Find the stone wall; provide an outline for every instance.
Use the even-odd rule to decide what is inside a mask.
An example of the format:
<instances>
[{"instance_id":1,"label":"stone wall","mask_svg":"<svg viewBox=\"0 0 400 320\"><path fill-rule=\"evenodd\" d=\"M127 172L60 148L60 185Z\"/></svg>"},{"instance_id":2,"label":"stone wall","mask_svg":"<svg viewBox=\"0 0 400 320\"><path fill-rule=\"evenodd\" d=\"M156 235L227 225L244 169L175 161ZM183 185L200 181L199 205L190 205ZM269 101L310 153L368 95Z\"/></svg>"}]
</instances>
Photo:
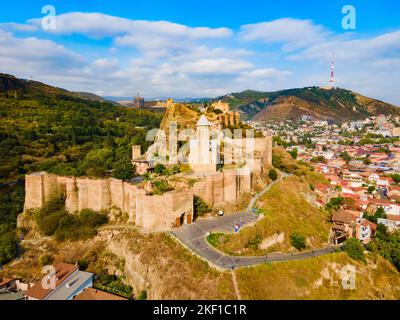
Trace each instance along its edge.
<instances>
[{"instance_id":1,"label":"stone wall","mask_svg":"<svg viewBox=\"0 0 400 320\"><path fill-rule=\"evenodd\" d=\"M218 172L206 176L194 184L193 189L168 192L162 195L148 195L145 190L130 183L115 179L96 179L69 177L61 177L43 172L26 176L25 210L40 208L55 195L61 193L65 194L65 207L68 212L73 213L88 209L96 211L107 210L113 207L118 208L127 213L129 217L129 221L141 227L147 232L171 230L183 215L184 223L190 223L193 219L193 195L197 195L212 206L226 202L235 201L241 193L251 192L252 176L250 171L244 169L240 171L233 169L222 172Z\"/></svg>"},{"instance_id":2,"label":"stone wall","mask_svg":"<svg viewBox=\"0 0 400 320\"><path fill-rule=\"evenodd\" d=\"M107 210L113 207L118 208L129 214L129 222L134 222L138 226L149 232L156 231L166 231L171 230L172 226L176 223L176 219L183 215L192 216L184 221L191 221L193 214L193 190L177 191L173 191L157 196L146 195L145 191L130 183L115 179L97 179L66 177L61 177L43 172L29 175L26 176L26 182L25 203L24 210L37 209L41 208L44 204L54 196L61 193L65 194L65 207L68 212L73 213L87 209L98 211Z\"/></svg>"},{"instance_id":3,"label":"stone wall","mask_svg":"<svg viewBox=\"0 0 400 320\"><path fill-rule=\"evenodd\" d=\"M251 192L252 179L252 175L250 171L232 169L221 172L219 172L205 176L202 180L195 183L193 187L193 193L212 206L220 204L224 202L232 202L236 200L241 193L246 193Z\"/></svg>"}]
</instances>

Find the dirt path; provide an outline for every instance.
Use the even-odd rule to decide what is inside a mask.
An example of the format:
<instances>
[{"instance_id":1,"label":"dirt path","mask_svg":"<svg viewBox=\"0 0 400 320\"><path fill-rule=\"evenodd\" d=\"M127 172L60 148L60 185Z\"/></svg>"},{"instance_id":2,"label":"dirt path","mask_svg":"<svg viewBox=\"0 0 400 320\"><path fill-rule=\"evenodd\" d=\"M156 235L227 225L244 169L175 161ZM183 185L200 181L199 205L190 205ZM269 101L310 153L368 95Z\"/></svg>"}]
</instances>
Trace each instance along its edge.
<instances>
[{"instance_id":1,"label":"dirt path","mask_svg":"<svg viewBox=\"0 0 400 320\"><path fill-rule=\"evenodd\" d=\"M232 279L235 291L237 298L237 300L242 300L240 293L239 288L237 284L236 274L234 270L231 271L232 277Z\"/></svg>"}]
</instances>

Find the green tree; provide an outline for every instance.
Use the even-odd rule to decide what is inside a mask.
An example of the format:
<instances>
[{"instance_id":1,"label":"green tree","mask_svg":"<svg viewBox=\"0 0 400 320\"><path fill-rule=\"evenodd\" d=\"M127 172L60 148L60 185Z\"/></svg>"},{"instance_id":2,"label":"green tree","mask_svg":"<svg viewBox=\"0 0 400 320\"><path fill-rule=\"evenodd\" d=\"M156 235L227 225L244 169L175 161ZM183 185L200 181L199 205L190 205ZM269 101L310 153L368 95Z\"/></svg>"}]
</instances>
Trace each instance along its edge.
<instances>
[{"instance_id":1,"label":"green tree","mask_svg":"<svg viewBox=\"0 0 400 320\"><path fill-rule=\"evenodd\" d=\"M128 158L123 158L114 163L113 168L112 177L117 179L126 180L130 180L134 177L134 173L135 169L131 162Z\"/></svg>"},{"instance_id":2,"label":"green tree","mask_svg":"<svg viewBox=\"0 0 400 320\"><path fill-rule=\"evenodd\" d=\"M298 151L297 148L292 149L294 150L288 151L291 156L293 159L297 159L298 155Z\"/></svg>"},{"instance_id":3,"label":"green tree","mask_svg":"<svg viewBox=\"0 0 400 320\"><path fill-rule=\"evenodd\" d=\"M294 233L290 235L291 241L291 245L297 249L300 250L302 250L306 248L306 238L303 236L297 233Z\"/></svg>"},{"instance_id":4,"label":"green tree","mask_svg":"<svg viewBox=\"0 0 400 320\"><path fill-rule=\"evenodd\" d=\"M348 163L349 162L353 159L352 158L347 152L341 152L339 156L345 161Z\"/></svg>"},{"instance_id":5,"label":"green tree","mask_svg":"<svg viewBox=\"0 0 400 320\"><path fill-rule=\"evenodd\" d=\"M364 248L359 240L355 238L351 238L347 240L343 246L344 251L345 250L349 257L355 260L359 260L365 262L366 262L366 260L364 254Z\"/></svg>"},{"instance_id":6,"label":"green tree","mask_svg":"<svg viewBox=\"0 0 400 320\"><path fill-rule=\"evenodd\" d=\"M83 163L86 174L90 176L103 176L107 175L107 174L110 169L114 159L112 150L108 148L104 148L100 149L96 149L92 150L87 154Z\"/></svg>"},{"instance_id":7,"label":"green tree","mask_svg":"<svg viewBox=\"0 0 400 320\"><path fill-rule=\"evenodd\" d=\"M269 170L268 176L272 181L276 181L278 178L278 173L276 169L273 168Z\"/></svg>"},{"instance_id":8,"label":"green tree","mask_svg":"<svg viewBox=\"0 0 400 320\"><path fill-rule=\"evenodd\" d=\"M167 172L167 167L166 169L165 165L161 164L157 164L154 169L154 172L159 175L165 175Z\"/></svg>"},{"instance_id":9,"label":"green tree","mask_svg":"<svg viewBox=\"0 0 400 320\"><path fill-rule=\"evenodd\" d=\"M194 198L193 204L194 212L194 217L197 218L198 216L202 216L207 213L211 212L212 210L207 204L206 202L205 202L199 197L195 195Z\"/></svg>"},{"instance_id":10,"label":"green tree","mask_svg":"<svg viewBox=\"0 0 400 320\"><path fill-rule=\"evenodd\" d=\"M399 184L400 182L400 174L392 174L391 177L396 184Z\"/></svg>"},{"instance_id":11,"label":"green tree","mask_svg":"<svg viewBox=\"0 0 400 320\"><path fill-rule=\"evenodd\" d=\"M377 189L373 186L368 186L368 191L367 189L368 194L371 194Z\"/></svg>"}]
</instances>

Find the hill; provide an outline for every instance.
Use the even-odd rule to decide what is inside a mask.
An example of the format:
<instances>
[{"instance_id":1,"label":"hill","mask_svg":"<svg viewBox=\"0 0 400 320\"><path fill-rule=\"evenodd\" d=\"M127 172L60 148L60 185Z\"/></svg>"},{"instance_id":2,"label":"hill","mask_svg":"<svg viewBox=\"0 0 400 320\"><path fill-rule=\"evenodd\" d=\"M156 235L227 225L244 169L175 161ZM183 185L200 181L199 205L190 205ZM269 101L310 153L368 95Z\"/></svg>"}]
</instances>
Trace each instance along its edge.
<instances>
[{"instance_id":1,"label":"hill","mask_svg":"<svg viewBox=\"0 0 400 320\"><path fill-rule=\"evenodd\" d=\"M17 98L20 96L26 97L37 98L43 96L49 96L61 98L64 97L78 98L95 101L103 102L114 103L99 96L91 93L85 92L74 92L68 91L64 89L55 87L36 81L21 79L15 77L11 75L5 74L0 74L0 95Z\"/></svg>"},{"instance_id":2,"label":"hill","mask_svg":"<svg viewBox=\"0 0 400 320\"><path fill-rule=\"evenodd\" d=\"M0 265L9 260L16 254L16 238L12 237L15 232L17 214L21 212L24 197L23 184L25 174L40 171L46 171L69 176L112 176L119 179L132 179L133 169L130 161L132 144L140 144L144 151L150 143L145 140L147 130L159 126L162 113L122 107L107 102L81 98L75 93L38 82L19 79L12 76L0 74L0 238Z\"/></svg>"},{"instance_id":3,"label":"hill","mask_svg":"<svg viewBox=\"0 0 400 320\"><path fill-rule=\"evenodd\" d=\"M311 186L317 183L328 183L323 176L315 172L305 164L295 160L284 150L280 148L273 148L273 163L275 167L292 175L275 184L266 194L257 201L256 205L263 217L255 225L243 229L237 234L231 235L215 234L212 243L218 249L231 255L264 255L269 252L289 252L296 251L291 244L291 236L297 233L306 239L308 249L320 248L328 245L330 222L329 213L314 206L315 195Z\"/></svg>"},{"instance_id":4,"label":"hill","mask_svg":"<svg viewBox=\"0 0 400 320\"><path fill-rule=\"evenodd\" d=\"M317 119L324 119L331 118L339 122L347 120L351 120L362 119L369 116L375 116L380 114L391 115L400 115L400 108L395 106L375 99L369 98L345 89L337 88L329 90L318 87L308 87L304 88L289 89L273 92L262 92L249 90L238 93L234 93L218 98L230 103L233 109L240 110L243 116L248 119L279 121L289 119L297 119L302 115L310 115Z\"/></svg>"},{"instance_id":5,"label":"hill","mask_svg":"<svg viewBox=\"0 0 400 320\"><path fill-rule=\"evenodd\" d=\"M213 269L205 262L191 253L165 233L143 234L138 231L118 229L110 230L101 231L94 239L77 242L72 245L68 242L59 244L50 239L27 240L24 244L24 251L20 259L16 260L12 266L5 266L1 272L6 276L16 275L26 281L35 281L41 277L42 262L46 258L55 262L79 263L81 269L98 274L119 274L122 281L132 287L136 295L145 290L149 299L238 299L231 271L222 272ZM239 293L242 299L368 299L400 299L400 277L396 269L388 262L379 256L368 255L367 264L349 258L346 253L342 252L305 260L274 263L234 270ZM342 287L341 271L348 265L354 266L356 270L355 290L347 290Z\"/></svg>"}]
</instances>

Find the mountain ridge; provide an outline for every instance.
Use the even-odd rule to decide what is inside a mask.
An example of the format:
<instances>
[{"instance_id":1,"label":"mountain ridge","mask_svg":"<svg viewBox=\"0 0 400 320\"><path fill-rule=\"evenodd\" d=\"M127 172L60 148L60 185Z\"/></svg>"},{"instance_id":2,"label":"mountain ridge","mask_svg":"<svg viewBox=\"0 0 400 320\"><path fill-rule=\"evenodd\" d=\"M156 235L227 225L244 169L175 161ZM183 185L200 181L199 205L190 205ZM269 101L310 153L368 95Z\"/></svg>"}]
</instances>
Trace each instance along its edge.
<instances>
[{"instance_id":1,"label":"mountain ridge","mask_svg":"<svg viewBox=\"0 0 400 320\"><path fill-rule=\"evenodd\" d=\"M330 89L312 86L310 87L287 89L271 92L265 92L253 90L247 90L240 92L227 94L213 100L221 100L230 103L231 109L240 111L243 119L280 121L289 119L295 120L304 115L308 115L320 120L333 119L338 122L363 119L370 116L376 116L380 114L389 115L400 115L400 108L391 104L375 99L341 88L334 88ZM50 96L54 98L69 98L105 102L117 105L117 103L91 93L83 92L74 92L32 80L20 79L14 76L0 73L0 94L8 97L29 96L37 97L42 96ZM203 101L212 100L204 97Z\"/></svg>"},{"instance_id":2,"label":"mountain ridge","mask_svg":"<svg viewBox=\"0 0 400 320\"><path fill-rule=\"evenodd\" d=\"M260 120L271 120L280 121L290 119L294 120L303 115L309 115L317 119L324 119L331 118L339 122L347 120L356 120L380 114L390 115L388 114L400 115L400 108L380 100L367 97L349 90L338 88L328 89L314 86L310 87L287 89L271 92L266 92L251 90L247 90L222 96L217 99L230 103L232 109L239 110L245 119Z\"/></svg>"},{"instance_id":3,"label":"mountain ridge","mask_svg":"<svg viewBox=\"0 0 400 320\"><path fill-rule=\"evenodd\" d=\"M5 94L11 96L26 95L36 97L43 95L47 96L62 97L80 98L85 100L105 102L115 104L115 102L105 99L95 94L86 92L77 92L69 91L65 89L53 86L37 81L18 78L12 75L0 73L0 94Z\"/></svg>"}]
</instances>

